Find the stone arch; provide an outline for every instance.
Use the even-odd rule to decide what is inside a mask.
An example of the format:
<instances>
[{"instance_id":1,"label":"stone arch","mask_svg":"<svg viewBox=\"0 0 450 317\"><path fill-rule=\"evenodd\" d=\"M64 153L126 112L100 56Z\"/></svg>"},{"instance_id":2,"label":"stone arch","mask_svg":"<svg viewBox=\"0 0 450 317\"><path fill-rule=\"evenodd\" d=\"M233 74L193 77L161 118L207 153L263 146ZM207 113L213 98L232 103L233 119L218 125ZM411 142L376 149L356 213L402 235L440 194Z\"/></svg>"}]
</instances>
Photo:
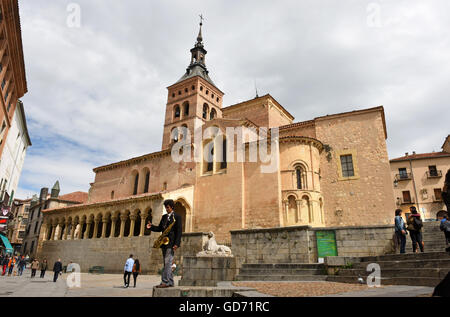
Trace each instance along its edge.
<instances>
[{"instance_id":1,"label":"stone arch","mask_svg":"<svg viewBox=\"0 0 450 317\"><path fill-rule=\"evenodd\" d=\"M130 181L131 185L131 195L137 195L138 193L139 177L139 173L137 170L133 170L131 173Z\"/></svg>"},{"instance_id":2,"label":"stone arch","mask_svg":"<svg viewBox=\"0 0 450 317\"><path fill-rule=\"evenodd\" d=\"M180 104L176 104L173 109L173 119L175 120L180 118L181 116L181 109L179 105Z\"/></svg>"},{"instance_id":3,"label":"stone arch","mask_svg":"<svg viewBox=\"0 0 450 317\"><path fill-rule=\"evenodd\" d=\"M308 171L308 165L303 162L299 161L297 161L297 162L293 164L294 174L294 187L298 190L303 190L308 188L308 179L307 175Z\"/></svg>"},{"instance_id":4,"label":"stone arch","mask_svg":"<svg viewBox=\"0 0 450 317\"><path fill-rule=\"evenodd\" d=\"M202 118L206 120L208 119L209 111L209 105L206 103L204 103L203 107Z\"/></svg>"},{"instance_id":5,"label":"stone arch","mask_svg":"<svg viewBox=\"0 0 450 317\"><path fill-rule=\"evenodd\" d=\"M173 129L172 127L170 134L172 144L173 143L177 143L179 140L179 132L178 127L174 127Z\"/></svg>"},{"instance_id":6,"label":"stone arch","mask_svg":"<svg viewBox=\"0 0 450 317\"><path fill-rule=\"evenodd\" d=\"M314 217L311 204L311 198L309 195L305 194L302 197L302 206L304 206L307 212L308 218L308 222L310 223L314 222Z\"/></svg>"},{"instance_id":7,"label":"stone arch","mask_svg":"<svg viewBox=\"0 0 450 317\"><path fill-rule=\"evenodd\" d=\"M438 220L442 220L444 216L447 216L448 218L448 212L445 210L441 210L437 212L436 215L436 219Z\"/></svg>"},{"instance_id":8,"label":"stone arch","mask_svg":"<svg viewBox=\"0 0 450 317\"><path fill-rule=\"evenodd\" d=\"M217 112L213 107L210 112L209 119L212 120L216 118L217 116Z\"/></svg>"},{"instance_id":9,"label":"stone arch","mask_svg":"<svg viewBox=\"0 0 450 317\"><path fill-rule=\"evenodd\" d=\"M148 167L144 167L141 171L141 173L140 173L143 177L143 178L140 185L139 193L148 193L149 191L150 179L151 173L150 175L150 170Z\"/></svg>"},{"instance_id":10,"label":"stone arch","mask_svg":"<svg viewBox=\"0 0 450 317\"><path fill-rule=\"evenodd\" d=\"M96 228L94 228L94 232L96 231L97 234L92 238L101 238L103 231L103 224L102 219L103 221L103 215L102 213L98 213L95 219L96 219L97 223ZM94 224L95 226L95 221Z\"/></svg>"},{"instance_id":11,"label":"stone arch","mask_svg":"<svg viewBox=\"0 0 450 317\"><path fill-rule=\"evenodd\" d=\"M141 216L141 212L138 208L134 213L136 216L135 220L134 229L132 235L133 236L138 236L140 235L141 223L142 223Z\"/></svg>"},{"instance_id":12,"label":"stone arch","mask_svg":"<svg viewBox=\"0 0 450 317\"><path fill-rule=\"evenodd\" d=\"M152 213L152 209L153 208L149 207L146 210L146 214L147 214L146 219L144 219L146 225L148 222L152 223L153 217ZM145 228L144 232L144 236L147 236L151 234L151 231L146 228Z\"/></svg>"},{"instance_id":13,"label":"stone arch","mask_svg":"<svg viewBox=\"0 0 450 317\"><path fill-rule=\"evenodd\" d=\"M126 210L122 215L127 218L126 219L124 225L123 237L128 237L130 233L131 222L130 215L130 211L128 210Z\"/></svg>"},{"instance_id":14,"label":"stone arch","mask_svg":"<svg viewBox=\"0 0 450 317\"><path fill-rule=\"evenodd\" d=\"M184 198L180 198L175 201L175 212L181 216L182 222L182 232L191 232L191 223L192 219L191 214L191 208L190 206Z\"/></svg>"},{"instance_id":15,"label":"stone arch","mask_svg":"<svg viewBox=\"0 0 450 317\"><path fill-rule=\"evenodd\" d=\"M190 106L188 101L185 101L183 104L182 109L183 107L183 117L185 117L189 116L189 110L190 110L189 108Z\"/></svg>"},{"instance_id":16,"label":"stone arch","mask_svg":"<svg viewBox=\"0 0 450 317\"><path fill-rule=\"evenodd\" d=\"M88 239L92 239L93 237L95 222L94 223L95 218L94 214L92 214L87 218L87 222L91 223L90 224L89 228L89 232L85 232L87 233L87 237Z\"/></svg>"},{"instance_id":17,"label":"stone arch","mask_svg":"<svg viewBox=\"0 0 450 317\"><path fill-rule=\"evenodd\" d=\"M299 221L297 205L297 197L294 195L290 195L287 197L287 201L288 209L287 207L288 212L287 219L288 224L295 224Z\"/></svg>"},{"instance_id":18,"label":"stone arch","mask_svg":"<svg viewBox=\"0 0 450 317\"><path fill-rule=\"evenodd\" d=\"M120 233L120 228L121 224L120 213L119 211L115 211L113 214L113 217L115 217L115 227L114 232L111 233L111 237L119 237ZM112 220L113 222L113 219Z\"/></svg>"}]
</instances>

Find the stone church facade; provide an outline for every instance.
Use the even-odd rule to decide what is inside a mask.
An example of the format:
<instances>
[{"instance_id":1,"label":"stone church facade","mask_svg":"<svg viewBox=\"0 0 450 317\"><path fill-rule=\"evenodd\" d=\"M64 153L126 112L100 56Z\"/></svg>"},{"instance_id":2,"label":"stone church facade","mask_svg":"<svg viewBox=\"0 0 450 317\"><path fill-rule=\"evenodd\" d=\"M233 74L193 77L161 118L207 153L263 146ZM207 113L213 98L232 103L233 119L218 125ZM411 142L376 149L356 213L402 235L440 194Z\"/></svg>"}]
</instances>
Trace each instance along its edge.
<instances>
[{"instance_id":1,"label":"stone church facade","mask_svg":"<svg viewBox=\"0 0 450 317\"><path fill-rule=\"evenodd\" d=\"M213 231L219 243L230 244L231 239L230 230L282 227L306 225L314 227L380 225L391 224L395 207L386 142L387 134L383 107L379 107L325 116L302 122L294 122L294 117L270 94L226 107L222 103L224 94L213 82L206 67L206 55L200 26L200 32L191 54L191 62L182 78L168 88L168 93L161 151L94 168L95 179L91 186L87 203L43 211L44 219L39 246L41 256L53 257L67 255L66 261L77 261L88 248L93 258L89 265L100 265L105 251L110 255L116 250L123 250L124 257L133 252L133 245L144 245L141 257L147 256L153 238L145 228L146 222L158 223L163 213L163 201L170 198L176 200L176 211L182 215L184 231L187 237L197 233ZM249 156L251 146L261 147L265 138L260 136L263 129L268 129L271 137L277 129L278 134L268 152L276 158L275 168L270 172L260 172L268 163L261 160L252 161ZM187 138L183 129L191 134L204 136L199 142L187 143L183 150L192 150L188 156L191 160L176 162L173 158L173 149ZM228 128L245 128L255 134L243 138L225 133ZM236 153L238 145L245 149L245 161L239 161L226 152ZM213 136L204 138L211 127L217 132ZM211 153L213 159L207 161L205 153ZM151 257L160 256L158 252L152 252ZM196 155L200 155L200 160L195 160Z\"/></svg>"}]
</instances>

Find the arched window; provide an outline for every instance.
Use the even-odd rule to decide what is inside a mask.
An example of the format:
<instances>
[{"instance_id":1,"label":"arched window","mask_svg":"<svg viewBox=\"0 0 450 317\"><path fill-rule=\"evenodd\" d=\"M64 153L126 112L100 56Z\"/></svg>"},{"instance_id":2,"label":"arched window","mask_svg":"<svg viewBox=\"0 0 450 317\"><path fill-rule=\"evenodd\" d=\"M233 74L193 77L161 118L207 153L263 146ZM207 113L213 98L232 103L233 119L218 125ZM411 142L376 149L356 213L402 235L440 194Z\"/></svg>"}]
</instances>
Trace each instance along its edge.
<instances>
[{"instance_id":1,"label":"arched window","mask_svg":"<svg viewBox=\"0 0 450 317\"><path fill-rule=\"evenodd\" d=\"M133 195L137 195L138 191L139 175L139 173L136 173L134 180L134 184Z\"/></svg>"},{"instance_id":2,"label":"arched window","mask_svg":"<svg viewBox=\"0 0 450 317\"><path fill-rule=\"evenodd\" d=\"M189 116L189 102L185 102L183 106L184 112L184 116Z\"/></svg>"},{"instance_id":3,"label":"arched window","mask_svg":"<svg viewBox=\"0 0 450 317\"><path fill-rule=\"evenodd\" d=\"M209 107L208 104L205 103L203 107L203 119L205 119L206 120L208 116Z\"/></svg>"},{"instance_id":4,"label":"arched window","mask_svg":"<svg viewBox=\"0 0 450 317\"><path fill-rule=\"evenodd\" d=\"M174 118L180 118L181 112L180 110L180 106L178 105L176 105L174 109Z\"/></svg>"},{"instance_id":5,"label":"arched window","mask_svg":"<svg viewBox=\"0 0 450 317\"><path fill-rule=\"evenodd\" d=\"M150 173L149 171L146 173L145 180L144 193L148 193L149 191L149 183L150 177Z\"/></svg>"},{"instance_id":6,"label":"arched window","mask_svg":"<svg viewBox=\"0 0 450 317\"><path fill-rule=\"evenodd\" d=\"M115 192L113 190L111 193L111 199L114 199Z\"/></svg>"},{"instance_id":7,"label":"arched window","mask_svg":"<svg viewBox=\"0 0 450 317\"><path fill-rule=\"evenodd\" d=\"M305 169L301 166L299 165L295 167L296 189L306 189L307 187L306 180L306 176Z\"/></svg>"},{"instance_id":8,"label":"arched window","mask_svg":"<svg viewBox=\"0 0 450 317\"><path fill-rule=\"evenodd\" d=\"M207 147L206 151L204 150L203 152L205 156L204 159L204 172L206 173L211 172L213 171L214 159L214 142L210 140L206 142L205 147Z\"/></svg>"},{"instance_id":9,"label":"arched window","mask_svg":"<svg viewBox=\"0 0 450 317\"><path fill-rule=\"evenodd\" d=\"M179 138L178 132L178 128L173 128L171 132L172 143L173 142L175 143L178 142Z\"/></svg>"},{"instance_id":10,"label":"arched window","mask_svg":"<svg viewBox=\"0 0 450 317\"><path fill-rule=\"evenodd\" d=\"M216 116L216 110L214 109L212 109L210 113L210 120L213 120Z\"/></svg>"},{"instance_id":11,"label":"arched window","mask_svg":"<svg viewBox=\"0 0 450 317\"><path fill-rule=\"evenodd\" d=\"M188 126L185 124L183 124L180 130L179 137L179 139L183 139L187 136L188 132Z\"/></svg>"}]
</instances>

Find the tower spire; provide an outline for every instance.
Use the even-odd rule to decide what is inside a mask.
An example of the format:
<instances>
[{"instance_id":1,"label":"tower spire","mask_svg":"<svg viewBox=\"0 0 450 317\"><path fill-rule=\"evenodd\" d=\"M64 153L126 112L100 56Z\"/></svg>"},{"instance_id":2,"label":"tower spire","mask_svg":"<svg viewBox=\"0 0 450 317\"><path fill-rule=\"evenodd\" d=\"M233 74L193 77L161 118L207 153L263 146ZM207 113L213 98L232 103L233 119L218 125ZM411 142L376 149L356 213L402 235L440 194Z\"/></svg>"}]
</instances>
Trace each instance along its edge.
<instances>
[{"instance_id":1,"label":"tower spire","mask_svg":"<svg viewBox=\"0 0 450 317\"><path fill-rule=\"evenodd\" d=\"M200 15L200 26L199 33L197 38L197 42L196 46L200 44L200 45L204 45L201 43L203 42L202 33L202 27L204 18L203 17L201 13Z\"/></svg>"}]
</instances>

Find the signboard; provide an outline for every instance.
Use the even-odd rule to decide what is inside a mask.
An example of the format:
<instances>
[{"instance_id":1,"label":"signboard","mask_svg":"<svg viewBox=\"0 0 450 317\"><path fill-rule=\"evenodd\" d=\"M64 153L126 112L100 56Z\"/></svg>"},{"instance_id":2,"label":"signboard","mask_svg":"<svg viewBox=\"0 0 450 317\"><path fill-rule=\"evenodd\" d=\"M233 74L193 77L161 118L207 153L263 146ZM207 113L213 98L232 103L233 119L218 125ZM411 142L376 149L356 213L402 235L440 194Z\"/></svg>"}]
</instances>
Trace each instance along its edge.
<instances>
[{"instance_id":1,"label":"signboard","mask_svg":"<svg viewBox=\"0 0 450 317\"><path fill-rule=\"evenodd\" d=\"M338 255L337 248L335 231L329 230L327 231L316 231L317 250L318 254L318 258L323 258L329 256L336 256Z\"/></svg>"}]
</instances>

